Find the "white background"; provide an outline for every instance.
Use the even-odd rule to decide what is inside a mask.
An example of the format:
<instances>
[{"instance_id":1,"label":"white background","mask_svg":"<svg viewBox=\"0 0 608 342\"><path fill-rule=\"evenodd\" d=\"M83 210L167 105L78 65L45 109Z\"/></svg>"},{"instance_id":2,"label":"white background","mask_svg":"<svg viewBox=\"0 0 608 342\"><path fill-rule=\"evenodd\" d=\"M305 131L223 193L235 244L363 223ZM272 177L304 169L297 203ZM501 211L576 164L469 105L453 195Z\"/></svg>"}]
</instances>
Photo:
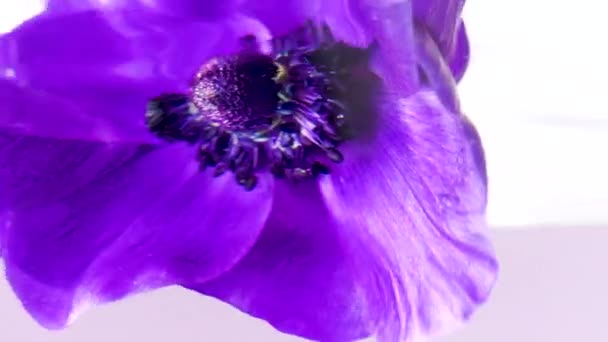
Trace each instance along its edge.
<instances>
[{"instance_id":1,"label":"white background","mask_svg":"<svg viewBox=\"0 0 608 342\"><path fill-rule=\"evenodd\" d=\"M605 328L605 309L608 305L606 265L608 261L608 180L607 150L608 146L608 92L607 4L598 0L469 0L465 9L473 55L470 69L460 87L462 107L478 126L486 147L491 184L489 217L502 266L500 281L490 302L459 332L443 338L439 342L516 342L608 341L608 332ZM299 340L278 334L264 323L256 321L222 304L173 287L95 309L83 315L71 328L61 332L48 332L38 327L23 311L5 283L0 282L0 341L17 342L151 341L208 342L268 342L295 341ZM10 29L33 7L34 1L0 1L0 32Z\"/></svg>"},{"instance_id":2,"label":"white background","mask_svg":"<svg viewBox=\"0 0 608 342\"><path fill-rule=\"evenodd\" d=\"M472 58L470 68L460 87L462 105L480 131L486 148L490 181L489 221L495 227L514 227L541 224L548 226L575 224L608 224L608 180L608 103L608 52L607 3L596 0L470 0L465 7L465 20L469 29L472 48Z\"/></svg>"},{"instance_id":3,"label":"white background","mask_svg":"<svg viewBox=\"0 0 608 342\"><path fill-rule=\"evenodd\" d=\"M606 318L608 279L606 272L608 229L585 229L573 226L560 229L500 230L493 234L501 264L501 277L491 299L460 331L431 342L608 342ZM0 283L0 341L5 342L304 342L305 340L280 334L263 322L255 320L217 301L187 292L179 288L168 288L90 310L79 318L75 324L63 331L49 332L41 328L23 311L5 283Z\"/></svg>"}]
</instances>

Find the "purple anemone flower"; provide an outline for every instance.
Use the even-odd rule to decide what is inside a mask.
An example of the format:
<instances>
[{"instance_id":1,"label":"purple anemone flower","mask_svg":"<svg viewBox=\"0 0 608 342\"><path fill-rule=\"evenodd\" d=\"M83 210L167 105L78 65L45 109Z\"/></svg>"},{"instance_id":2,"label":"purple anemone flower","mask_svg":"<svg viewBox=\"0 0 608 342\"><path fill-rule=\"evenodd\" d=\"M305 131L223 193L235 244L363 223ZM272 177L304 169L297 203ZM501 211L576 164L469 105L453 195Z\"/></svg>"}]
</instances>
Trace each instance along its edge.
<instances>
[{"instance_id":1,"label":"purple anemone flower","mask_svg":"<svg viewBox=\"0 0 608 342\"><path fill-rule=\"evenodd\" d=\"M50 0L46 10L0 38L0 251L9 283L27 311L44 327L55 329L68 325L85 306L118 300L131 294L176 284L203 295L215 297L286 332L313 340L343 342L375 335L379 341L411 341L420 336L444 331L465 319L487 298L497 276L497 263L486 233L485 217L487 182L482 146L477 132L461 111L455 86L466 70L470 50L460 16L464 0L261 0L158 0L70 1Z\"/></svg>"}]
</instances>

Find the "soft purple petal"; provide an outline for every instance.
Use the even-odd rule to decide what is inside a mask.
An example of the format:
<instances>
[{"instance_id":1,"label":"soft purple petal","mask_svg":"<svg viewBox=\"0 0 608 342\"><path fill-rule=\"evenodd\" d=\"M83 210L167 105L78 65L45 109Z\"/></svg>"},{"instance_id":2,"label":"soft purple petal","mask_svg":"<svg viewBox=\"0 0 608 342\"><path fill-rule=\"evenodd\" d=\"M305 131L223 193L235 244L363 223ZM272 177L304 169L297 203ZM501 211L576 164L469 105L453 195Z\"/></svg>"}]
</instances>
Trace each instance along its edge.
<instances>
[{"instance_id":1,"label":"soft purple petal","mask_svg":"<svg viewBox=\"0 0 608 342\"><path fill-rule=\"evenodd\" d=\"M366 47L374 40L374 33L359 20L359 0L347 1L340 1L336 0L328 1L313 0L309 1L293 0L272 0L264 1L246 0L240 9L243 13L255 18L265 25L274 37L285 35L302 26L306 21L311 20L321 23L326 23L331 29L334 36L354 46ZM280 10L280 15L277 15L277 10Z\"/></svg>"},{"instance_id":2,"label":"soft purple petal","mask_svg":"<svg viewBox=\"0 0 608 342\"><path fill-rule=\"evenodd\" d=\"M449 53L453 51L457 29L460 23L462 10L466 0L412 0L413 8L416 19L429 29L433 37L437 42L442 52Z\"/></svg>"},{"instance_id":3,"label":"soft purple petal","mask_svg":"<svg viewBox=\"0 0 608 342\"><path fill-rule=\"evenodd\" d=\"M448 61L453 74L456 81L460 81L464 75L467 69L469 63L470 55L470 48L469 43L468 36L466 31L464 21L460 25L457 36L456 45L453 55L451 57Z\"/></svg>"},{"instance_id":4,"label":"soft purple petal","mask_svg":"<svg viewBox=\"0 0 608 342\"><path fill-rule=\"evenodd\" d=\"M0 148L0 189L3 195L0 201L0 215L6 224L2 255L8 280L28 311L43 325L50 328L61 328L82 305L118 299L130 293L172 284L182 284L204 281L232 267L254 244L269 213L272 203L272 178L262 178L256 190L244 193L229 174L215 179L208 172L200 173L191 149L182 146L156 147L76 141L62 141L31 137L18 137L3 133L3 144Z\"/></svg>"},{"instance_id":5,"label":"soft purple petal","mask_svg":"<svg viewBox=\"0 0 608 342\"><path fill-rule=\"evenodd\" d=\"M118 2L123 2L123 0L109 0L111 1L103 0L45 0L45 10L43 15L48 16L57 15L61 15L72 12L84 11L96 8L99 8L105 5L112 5Z\"/></svg>"},{"instance_id":6,"label":"soft purple petal","mask_svg":"<svg viewBox=\"0 0 608 342\"><path fill-rule=\"evenodd\" d=\"M477 137L463 117L446 109L439 98L432 91L421 91L413 96L398 100L395 107L385 108L377 141L371 145L354 147L342 167L321 182L326 202L342 226L343 239L353 252L353 261L368 268L368 278L364 288L364 295L377 305L373 308L383 314L386 324L379 334L384 341L394 341L423 334L442 332L470 317L475 308L487 298L496 278L497 265L492 248L487 239L485 218L486 194L485 172L480 172L479 157L483 155Z\"/></svg>"},{"instance_id":7,"label":"soft purple petal","mask_svg":"<svg viewBox=\"0 0 608 342\"><path fill-rule=\"evenodd\" d=\"M261 35L265 34L263 25L256 25L255 20L240 16L221 22L187 21L122 8L121 10L70 12L38 17L24 24L13 32L0 38L0 68L24 92L41 99L37 102L53 101L73 112L78 112L79 121L62 121L61 115L48 114L58 110L52 106L39 108L30 112L37 116L20 121L29 121L26 125L33 126L32 122L41 123L27 133L41 136L60 137L69 137L78 129L73 125L82 125L87 120L96 125L103 121L97 138L105 141L138 140L146 143L153 139L145 127L143 117L143 110L148 99L163 92L185 90L190 84L192 77L200 64L213 56L233 51L238 47L238 37L250 33ZM0 116L0 127L16 123ZM2 102L2 106L15 105Z\"/></svg>"},{"instance_id":8,"label":"soft purple petal","mask_svg":"<svg viewBox=\"0 0 608 342\"><path fill-rule=\"evenodd\" d=\"M448 109L455 112L460 112L460 106L456 86L456 82L450 68L446 63L435 41L424 27L417 27L415 34L415 44L419 67L422 74L422 81L423 85L435 91Z\"/></svg>"},{"instance_id":9,"label":"soft purple petal","mask_svg":"<svg viewBox=\"0 0 608 342\"><path fill-rule=\"evenodd\" d=\"M246 312L267 321L279 330L317 341L349 341L369 336L376 328L377 313L366 314L368 304L361 295L360 277L365 277L368 270L359 268L352 260L342 241L344 232L339 229L324 203L318 188L305 183L297 186L278 181L272 213L260 238L249 254L232 269L218 278L191 288L206 295L210 295L229 303Z\"/></svg>"},{"instance_id":10,"label":"soft purple petal","mask_svg":"<svg viewBox=\"0 0 608 342\"><path fill-rule=\"evenodd\" d=\"M461 15L465 0L414 0L413 3L414 14L417 21L426 28L439 47L440 51L451 66L457 80L461 78L468 63L468 43L466 33L462 25Z\"/></svg>"},{"instance_id":11,"label":"soft purple petal","mask_svg":"<svg viewBox=\"0 0 608 342\"><path fill-rule=\"evenodd\" d=\"M195 19L202 19L204 20L222 18L232 14L237 10L238 6L244 0L127 0L122 2L139 2L148 7L163 14L178 17L185 17Z\"/></svg>"},{"instance_id":12,"label":"soft purple petal","mask_svg":"<svg viewBox=\"0 0 608 342\"><path fill-rule=\"evenodd\" d=\"M417 56L413 47L415 39L412 6L411 1L389 0L378 1L374 0L353 0L350 5L361 24L373 34L376 54L381 61L376 61L377 71L382 75L386 88L405 96L415 91L419 85L417 66Z\"/></svg>"},{"instance_id":13,"label":"soft purple petal","mask_svg":"<svg viewBox=\"0 0 608 342\"><path fill-rule=\"evenodd\" d=\"M218 18L223 15L233 12L242 0L47 0L46 7L47 11L54 14L59 13L73 12L96 8L105 10L123 8L132 11L152 11L161 12L165 15L193 19L201 19L205 20Z\"/></svg>"},{"instance_id":14,"label":"soft purple petal","mask_svg":"<svg viewBox=\"0 0 608 342\"><path fill-rule=\"evenodd\" d=\"M320 15L323 1L319 0L302 1L300 0L267 0L263 1L249 0L245 0L240 9L244 13L261 21L272 32L274 36L278 36L286 34L304 23L307 19L316 18Z\"/></svg>"},{"instance_id":15,"label":"soft purple petal","mask_svg":"<svg viewBox=\"0 0 608 342\"><path fill-rule=\"evenodd\" d=\"M68 100L54 96L48 93L21 86L13 80L0 79L0 127L16 134L97 141L140 141L139 137L132 137L104 117L92 117L80 107Z\"/></svg>"},{"instance_id":16,"label":"soft purple petal","mask_svg":"<svg viewBox=\"0 0 608 342\"><path fill-rule=\"evenodd\" d=\"M133 292L166 285L201 282L228 269L249 250L256 240L270 210L272 199L272 178L262 176L255 191L246 194L228 175L213 180L208 173L199 173L192 149L178 146L166 147L140 146L132 142L148 141L152 136L143 125L145 105L148 98L162 92L183 90L188 87L195 70L211 56L234 52L238 46L238 37L249 33L268 38L266 28L254 19L239 15L221 20L207 21L201 17L194 21L143 10L132 1L78 4L52 1L47 12L0 38L0 69L4 78L0 82L0 128L2 135L0 150L0 249L9 281L28 310L41 324L53 328L62 327L87 303L114 300Z\"/></svg>"},{"instance_id":17,"label":"soft purple petal","mask_svg":"<svg viewBox=\"0 0 608 342\"><path fill-rule=\"evenodd\" d=\"M146 61L133 46L134 42L116 32L99 12L87 11L62 15L37 17L6 36L2 37L3 59L0 63L13 74L9 79L15 82L23 92L34 97L61 103L79 113L79 123L86 120L107 122L112 134L106 138L112 140L133 139L138 138L142 141L149 141L150 137L145 128L141 112L147 97L152 95L167 82L156 75L145 74ZM53 115L55 111L61 112L62 108L39 106L28 111L34 117L26 119L42 123L29 133L42 136L63 137L63 133L69 137L75 122L61 119L63 114ZM131 67L144 70L137 78L125 74ZM13 106L24 106L24 102L16 102ZM3 116L2 123L6 126L7 120Z\"/></svg>"}]
</instances>

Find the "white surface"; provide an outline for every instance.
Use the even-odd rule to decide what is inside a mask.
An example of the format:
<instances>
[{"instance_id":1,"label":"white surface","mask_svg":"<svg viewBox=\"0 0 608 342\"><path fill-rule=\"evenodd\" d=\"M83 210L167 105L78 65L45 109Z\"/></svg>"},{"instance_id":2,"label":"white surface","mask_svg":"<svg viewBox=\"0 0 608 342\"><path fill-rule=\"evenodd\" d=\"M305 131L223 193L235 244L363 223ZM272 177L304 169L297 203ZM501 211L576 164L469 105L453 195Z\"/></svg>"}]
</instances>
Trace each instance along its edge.
<instances>
[{"instance_id":1,"label":"white surface","mask_svg":"<svg viewBox=\"0 0 608 342\"><path fill-rule=\"evenodd\" d=\"M34 16L43 11L46 6L46 0L20 0L19 2L8 0L0 0L0 34L8 32L28 18Z\"/></svg>"},{"instance_id":2,"label":"white surface","mask_svg":"<svg viewBox=\"0 0 608 342\"><path fill-rule=\"evenodd\" d=\"M596 224L608 222L608 162L608 106L606 100L608 72L608 49L605 43L608 30L605 19L606 5L605 1L589 0L572 1L560 0L470 0L465 7L464 16L469 30L472 49L471 66L460 87L461 104L478 128L486 148L490 181L490 200L488 216L491 225L499 227L520 227L532 224L544 224L548 227L581 223Z\"/></svg>"},{"instance_id":3,"label":"white surface","mask_svg":"<svg viewBox=\"0 0 608 342\"><path fill-rule=\"evenodd\" d=\"M605 328L605 309L608 305L608 278L605 271L605 262L608 258L608 229L584 229L579 226L566 229L532 229L524 231L497 231L494 235L502 269L499 283L489 303L477 313L469 324L455 334L438 339L433 342L608 342L608 332ZM36 325L20 306L4 282L0 281L0 342L131 342L135 341L158 342L172 341L181 342L300 342L305 340L280 334L263 322L252 319L225 305L178 288L169 288L93 309L84 314L68 329L57 332L48 332Z\"/></svg>"}]
</instances>

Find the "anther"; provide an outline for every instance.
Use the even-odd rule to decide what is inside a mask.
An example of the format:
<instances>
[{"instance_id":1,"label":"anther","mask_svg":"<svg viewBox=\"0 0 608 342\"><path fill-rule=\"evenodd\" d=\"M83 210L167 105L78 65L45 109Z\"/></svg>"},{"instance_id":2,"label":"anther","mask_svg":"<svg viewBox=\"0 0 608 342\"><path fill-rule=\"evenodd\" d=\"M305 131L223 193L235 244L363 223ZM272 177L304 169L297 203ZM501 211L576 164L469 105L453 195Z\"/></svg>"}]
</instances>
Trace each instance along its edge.
<instances>
[{"instance_id":1,"label":"anther","mask_svg":"<svg viewBox=\"0 0 608 342\"><path fill-rule=\"evenodd\" d=\"M146 123L150 131L160 137L170 141L184 141L192 143L198 141L202 128L199 113L190 100L188 96L181 94L164 94L154 98L148 102L146 113Z\"/></svg>"}]
</instances>

